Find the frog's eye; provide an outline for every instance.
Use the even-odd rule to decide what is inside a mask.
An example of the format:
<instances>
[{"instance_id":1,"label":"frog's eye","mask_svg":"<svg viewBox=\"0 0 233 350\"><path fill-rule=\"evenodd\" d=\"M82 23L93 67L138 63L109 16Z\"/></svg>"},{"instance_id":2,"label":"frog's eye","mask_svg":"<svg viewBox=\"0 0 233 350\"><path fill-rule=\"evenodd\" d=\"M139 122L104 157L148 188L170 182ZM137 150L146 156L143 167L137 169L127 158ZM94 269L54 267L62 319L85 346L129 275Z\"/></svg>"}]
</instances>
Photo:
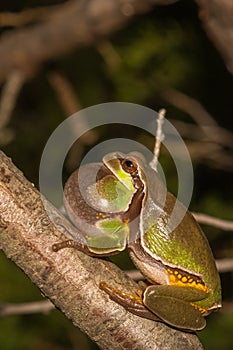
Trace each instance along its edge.
<instances>
[{"instance_id":1,"label":"frog's eye","mask_svg":"<svg viewBox=\"0 0 233 350\"><path fill-rule=\"evenodd\" d=\"M136 162L130 159L127 158L122 161L122 167L124 171L130 174L132 174L137 170L138 166Z\"/></svg>"}]
</instances>

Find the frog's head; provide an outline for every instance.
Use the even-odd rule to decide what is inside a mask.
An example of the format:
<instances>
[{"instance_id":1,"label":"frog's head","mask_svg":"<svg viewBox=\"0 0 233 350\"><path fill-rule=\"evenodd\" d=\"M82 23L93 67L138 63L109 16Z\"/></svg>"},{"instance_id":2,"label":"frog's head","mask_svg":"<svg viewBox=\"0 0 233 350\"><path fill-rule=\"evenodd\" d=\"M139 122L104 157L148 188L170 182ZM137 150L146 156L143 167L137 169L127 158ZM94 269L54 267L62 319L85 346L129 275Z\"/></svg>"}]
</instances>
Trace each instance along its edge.
<instances>
[{"instance_id":1,"label":"frog's head","mask_svg":"<svg viewBox=\"0 0 233 350\"><path fill-rule=\"evenodd\" d=\"M145 176L143 170L144 164L144 160L143 156L139 153L134 152L127 154L128 155L118 152L106 154L103 158L103 164L122 185L130 192L134 193L136 189L145 185Z\"/></svg>"}]
</instances>

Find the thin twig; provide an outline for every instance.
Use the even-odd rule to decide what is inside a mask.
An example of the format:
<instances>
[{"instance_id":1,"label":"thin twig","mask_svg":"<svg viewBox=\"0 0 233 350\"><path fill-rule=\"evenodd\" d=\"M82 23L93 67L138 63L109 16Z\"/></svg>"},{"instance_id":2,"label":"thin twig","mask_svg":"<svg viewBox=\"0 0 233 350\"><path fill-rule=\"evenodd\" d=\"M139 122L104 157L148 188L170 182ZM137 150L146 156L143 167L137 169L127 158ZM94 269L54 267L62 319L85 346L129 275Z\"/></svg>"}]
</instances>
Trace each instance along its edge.
<instances>
[{"instance_id":1,"label":"thin twig","mask_svg":"<svg viewBox=\"0 0 233 350\"><path fill-rule=\"evenodd\" d=\"M54 89L57 95L59 101L62 106L65 113L67 117L77 112L82 109L81 101L80 103L78 96L69 80L61 73L57 71L54 71L49 74L49 81ZM86 144L90 144L94 142L97 136L95 132L91 130L88 133L88 137L82 137L82 142ZM78 124L72 125L73 130L79 129L85 125L86 125L86 122L80 115Z\"/></svg>"},{"instance_id":2,"label":"thin twig","mask_svg":"<svg viewBox=\"0 0 233 350\"><path fill-rule=\"evenodd\" d=\"M157 171L157 168L158 160L160 152L161 144L164 139L164 135L162 131L162 126L164 121L165 113L166 115L166 110L164 109L160 109L158 113L157 123L156 136L156 137L154 149L153 155L154 154L153 158L149 165L150 165L150 167L156 171Z\"/></svg>"},{"instance_id":3,"label":"thin twig","mask_svg":"<svg viewBox=\"0 0 233 350\"><path fill-rule=\"evenodd\" d=\"M217 124L213 117L206 111L199 101L183 93L182 92L170 87L166 89L166 90L162 92L162 97L172 104L173 105L189 114L197 124L202 126L204 125L208 125L217 126Z\"/></svg>"},{"instance_id":4,"label":"thin twig","mask_svg":"<svg viewBox=\"0 0 233 350\"><path fill-rule=\"evenodd\" d=\"M233 2L230 0L196 0L196 1L200 8L199 11L199 16L203 23L203 26L208 36L219 51L224 60L227 69L233 74L233 34L232 36L233 28L233 19L232 15L233 11Z\"/></svg>"},{"instance_id":5,"label":"thin twig","mask_svg":"<svg viewBox=\"0 0 233 350\"><path fill-rule=\"evenodd\" d=\"M223 259L217 259L216 262L217 267L218 271L223 273L226 272L233 271L233 259L227 258Z\"/></svg>"},{"instance_id":6,"label":"thin twig","mask_svg":"<svg viewBox=\"0 0 233 350\"><path fill-rule=\"evenodd\" d=\"M121 58L118 53L113 46L110 41L106 40L102 40L96 47L98 51L103 58L106 64L110 70L114 70L118 67L121 62Z\"/></svg>"},{"instance_id":7,"label":"thin twig","mask_svg":"<svg viewBox=\"0 0 233 350\"><path fill-rule=\"evenodd\" d=\"M12 113L16 103L17 98L20 92L21 87L26 79L26 76L22 72L18 70L14 70L9 76L2 90L2 96L0 102L0 146L5 145L12 141L14 135L14 131L6 126L9 124Z\"/></svg>"},{"instance_id":8,"label":"thin twig","mask_svg":"<svg viewBox=\"0 0 233 350\"><path fill-rule=\"evenodd\" d=\"M51 71L48 76L48 79L50 83L57 95L59 101L67 117L80 110L81 110L82 107L77 95L74 90L71 83L68 80L61 72L55 71Z\"/></svg>"},{"instance_id":9,"label":"thin twig","mask_svg":"<svg viewBox=\"0 0 233 350\"><path fill-rule=\"evenodd\" d=\"M62 106L65 113L67 117L77 112L83 108L77 94L74 89L72 85L66 77L61 73L57 71L54 71L49 74L49 81L51 85L56 93L59 101ZM96 141L97 135L95 131L89 130L87 134L82 136L82 143L87 145L91 144ZM78 123L72 124L72 130L79 130L85 126L87 126L85 120L79 116Z\"/></svg>"},{"instance_id":10,"label":"thin twig","mask_svg":"<svg viewBox=\"0 0 233 350\"><path fill-rule=\"evenodd\" d=\"M57 71L53 71L48 75L48 79L55 92L60 103L65 113L66 118L82 109L81 103L75 90L71 83L66 77L65 75ZM69 153L67 160L66 165L68 169L72 170L76 167L80 160L80 156L84 153L84 146L92 144L96 141L98 137L97 133L93 130L88 128L87 121L80 114L77 120L68 119L68 123L70 123L70 128L73 134L78 134L79 130L86 129L90 129L79 138L79 142L72 147Z\"/></svg>"},{"instance_id":11,"label":"thin twig","mask_svg":"<svg viewBox=\"0 0 233 350\"><path fill-rule=\"evenodd\" d=\"M227 231L233 231L233 221L226 220L220 219L206 214L194 212L192 213L196 220L200 223L216 227L220 228Z\"/></svg>"},{"instance_id":12,"label":"thin twig","mask_svg":"<svg viewBox=\"0 0 233 350\"><path fill-rule=\"evenodd\" d=\"M161 95L163 99L171 104L177 108L189 114L193 119L199 126L206 136L209 141L218 143L218 144L232 148L233 148L233 134L229 131L223 128L219 127L214 119L205 109L200 102L193 98L175 89L171 88L167 88Z\"/></svg>"},{"instance_id":13,"label":"thin twig","mask_svg":"<svg viewBox=\"0 0 233 350\"><path fill-rule=\"evenodd\" d=\"M231 172L233 169L233 157L230 152L228 152L222 149L218 144L211 142L186 141L186 144L190 153L192 160L197 160L198 162L202 162L212 168L216 169L220 169L222 170Z\"/></svg>"},{"instance_id":14,"label":"thin twig","mask_svg":"<svg viewBox=\"0 0 233 350\"><path fill-rule=\"evenodd\" d=\"M26 77L20 70L14 70L8 77L8 78L3 88L2 95L0 103L0 129L1 129L7 125L11 116L13 110L15 106L16 100L18 96Z\"/></svg>"},{"instance_id":15,"label":"thin twig","mask_svg":"<svg viewBox=\"0 0 233 350\"><path fill-rule=\"evenodd\" d=\"M144 277L143 274L138 270L134 269L132 270L125 270L125 273L132 279L136 281L142 280L145 279L145 275Z\"/></svg>"},{"instance_id":16,"label":"thin twig","mask_svg":"<svg viewBox=\"0 0 233 350\"><path fill-rule=\"evenodd\" d=\"M22 11L20 13L4 12L0 13L0 27L11 26L16 27L21 26L40 20L47 18L53 11L58 9L60 5L50 5L52 6L43 7L39 7Z\"/></svg>"},{"instance_id":17,"label":"thin twig","mask_svg":"<svg viewBox=\"0 0 233 350\"><path fill-rule=\"evenodd\" d=\"M127 0L85 0L81 1L69 0L64 3L51 13L49 17L31 26L20 28L16 31L12 30L5 33L1 36L0 45L0 82L6 79L10 72L16 67L32 75L44 62L55 60L59 57L79 48L95 45L101 40L108 37L128 24L136 15L148 13L156 5L169 2L158 0L135 0L131 1ZM131 8L131 14L126 10L126 6L129 10L129 4Z\"/></svg>"},{"instance_id":18,"label":"thin twig","mask_svg":"<svg viewBox=\"0 0 233 350\"><path fill-rule=\"evenodd\" d=\"M162 92L161 97L167 102L168 102L177 108L189 114L197 124L188 124L188 126L179 121L175 122L181 134L192 139L196 138L199 142L187 142L187 145L193 159L198 159L198 161L203 161L211 167L231 171L233 167L233 158L230 152L233 147L233 133L219 126L213 118L198 101L175 89L171 88L168 88ZM198 139L198 131L200 135ZM192 131L192 136L189 135Z\"/></svg>"},{"instance_id":19,"label":"thin twig","mask_svg":"<svg viewBox=\"0 0 233 350\"><path fill-rule=\"evenodd\" d=\"M38 313L42 313L46 314L48 313L55 308L53 304L48 300L44 300L46 301L27 302L23 303L4 303L0 304L0 317L3 317L11 315L30 314Z\"/></svg>"}]
</instances>

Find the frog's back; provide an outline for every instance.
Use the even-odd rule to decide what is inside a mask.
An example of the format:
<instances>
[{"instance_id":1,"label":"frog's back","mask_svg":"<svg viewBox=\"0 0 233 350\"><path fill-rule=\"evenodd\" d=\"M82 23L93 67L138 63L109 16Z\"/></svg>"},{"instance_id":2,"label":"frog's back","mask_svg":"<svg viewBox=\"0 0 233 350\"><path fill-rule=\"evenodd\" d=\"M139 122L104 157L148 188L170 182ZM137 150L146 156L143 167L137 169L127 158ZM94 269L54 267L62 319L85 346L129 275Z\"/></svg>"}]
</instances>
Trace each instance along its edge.
<instances>
[{"instance_id":1,"label":"frog's back","mask_svg":"<svg viewBox=\"0 0 233 350\"><path fill-rule=\"evenodd\" d=\"M149 202L153 200L149 196L143 212L144 233L142 239L145 249L155 256L154 258L161 261L166 266L171 267L170 271L173 279L177 278L177 284L182 282L178 280L178 277L183 277L183 281L187 282L190 275L189 280L196 284L200 282L199 288L210 292L209 304L220 304L221 294L220 282L213 255L208 242L200 227L192 215L171 193L167 192L164 208L162 209L155 205L154 208ZM182 217L177 226L173 225L175 221L170 221L175 204L178 214L180 211ZM179 274L179 270L185 272L185 275ZM193 282L192 273L197 279ZM153 224L153 216L157 218Z\"/></svg>"}]
</instances>

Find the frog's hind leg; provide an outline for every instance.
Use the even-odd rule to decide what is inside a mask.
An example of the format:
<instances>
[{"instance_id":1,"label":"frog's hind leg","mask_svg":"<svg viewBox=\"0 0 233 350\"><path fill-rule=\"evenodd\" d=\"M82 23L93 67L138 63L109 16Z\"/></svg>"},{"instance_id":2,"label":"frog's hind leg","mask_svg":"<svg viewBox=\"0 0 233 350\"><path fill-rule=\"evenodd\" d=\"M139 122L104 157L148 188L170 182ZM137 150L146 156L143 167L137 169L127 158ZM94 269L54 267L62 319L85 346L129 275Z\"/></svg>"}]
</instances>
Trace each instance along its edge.
<instances>
[{"instance_id":1,"label":"frog's hind leg","mask_svg":"<svg viewBox=\"0 0 233 350\"><path fill-rule=\"evenodd\" d=\"M106 283L104 282L100 282L100 288L106 292L110 297L111 299L124 307L125 309L134 314L141 317L157 321L161 321L162 320L158 317L152 312L144 306L142 299L142 292L143 291L139 290L138 294L134 294L126 293L120 290L116 289L113 288Z\"/></svg>"},{"instance_id":2,"label":"frog's hind leg","mask_svg":"<svg viewBox=\"0 0 233 350\"><path fill-rule=\"evenodd\" d=\"M192 302L204 299L206 297L206 293L202 291L189 287L167 286L154 286L154 285L147 288L144 294L143 298L143 302L145 306L156 314L160 319L174 327L188 331L197 331L202 329L206 326L206 322L200 310Z\"/></svg>"}]
</instances>

